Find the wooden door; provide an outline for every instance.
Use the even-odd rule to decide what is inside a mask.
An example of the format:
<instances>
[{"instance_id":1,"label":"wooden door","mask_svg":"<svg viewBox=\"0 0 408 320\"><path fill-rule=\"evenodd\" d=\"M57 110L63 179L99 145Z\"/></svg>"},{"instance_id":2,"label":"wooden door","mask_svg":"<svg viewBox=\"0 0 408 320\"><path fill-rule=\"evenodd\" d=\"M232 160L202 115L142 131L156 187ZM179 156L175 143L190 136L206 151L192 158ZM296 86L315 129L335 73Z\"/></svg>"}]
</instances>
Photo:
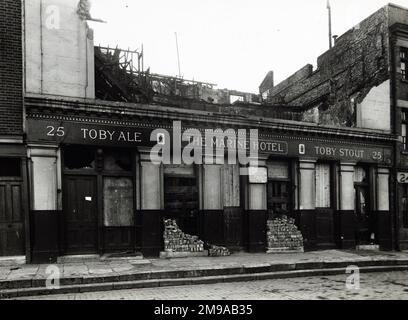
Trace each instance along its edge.
<instances>
[{"instance_id":1,"label":"wooden door","mask_svg":"<svg viewBox=\"0 0 408 320\"><path fill-rule=\"evenodd\" d=\"M12 256L25 255L24 219L22 203L22 183L21 179L15 179L11 178L6 180L0 180L0 256Z\"/></svg>"},{"instance_id":2,"label":"wooden door","mask_svg":"<svg viewBox=\"0 0 408 320\"><path fill-rule=\"evenodd\" d=\"M97 207L96 182L96 177L66 176L65 179L64 196L65 220L65 230L64 234L65 238L65 254L76 254L97 253L98 246Z\"/></svg>"}]
</instances>

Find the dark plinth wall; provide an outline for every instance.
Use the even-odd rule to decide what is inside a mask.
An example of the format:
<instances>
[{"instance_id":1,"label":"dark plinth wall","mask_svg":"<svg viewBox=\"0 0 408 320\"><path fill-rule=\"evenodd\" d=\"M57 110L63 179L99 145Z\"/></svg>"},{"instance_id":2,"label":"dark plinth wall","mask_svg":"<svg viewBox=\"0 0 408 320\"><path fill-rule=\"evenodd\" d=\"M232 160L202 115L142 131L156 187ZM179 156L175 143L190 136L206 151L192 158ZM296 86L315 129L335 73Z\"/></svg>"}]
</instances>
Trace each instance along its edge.
<instances>
[{"instance_id":1,"label":"dark plinth wall","mask_svg":"<svg viewBox=\"0 0 408 320\"><path fill-rule=\"evenodd\" d=\"M144 256L149 257L157 257L164 247L163 240L163 233L164 229L163 220L169 218L176 219L183 232L194 235L198 235L200 239L204 241L206 245L216 245L228 247L232 251L238 251L243 250L245 245L250 242L255 244L261 240L255 240L248 241L245 239L244 224L244 211L240 208L233 207L222 210L204 210L199 212L193 217L184 216L162 210L145 210L140 212L141 220L140 230L141 234L141 249ZM253 227L256 228L251 234L252 238L259 237L258 229L265 230L265 221L260 227L256 227L256 223L252 222L258 220L254 217L251 221ZM265 236L261 241L263 249L265 242Z\"/></svg>"},{"instance_id":2,"label":"dark plinth wall","mask_svg":"<svg viewBox=\"0 0 408 320\"><path fill-rule=\"evenodd\" d=\"M305 250L315 250L332 249L340 246L339 245L337 240L339 230L336 226L336 215L334 211L330 209L317 209L313 210L304 210L296 211L295 215L296 217L296 224L301 231L304 239L304 244Z\"/></svg>"},{"instance_id":3,"label":"dark plinth wall","mask_svg":"<svg viewBox=\"0 0 408 320\"><path fill-rule=\"evenodd\" d=\"M245 231L246 245L248 252L253 253L258 253L265 252L267 244L266 241L266 237L267 219L268 215L267 211L246 211L244 220L245 226Z\"/></svg>"},{"instance_id":4,"label":"dark plinth wall","mask_svg":"<svg viewBox=\"0 0 408 320\"><path fill-rule=\"evenodd\" d=\"M31 235L32 257L32 263L52 263L56 262L58 257L61 253L59 243L60 245L60 220L62 216L62 211L31 211Z\"/></svg>"},{"instance_id":5,"label":"dark plinth wall","mask_svg":"<svg viewBox=\"0 0 408 320\"><path fill-rule=\"evenodd\" d=\"M244 211L239 207L230 207L224 209L224 244L229 250L234 251L239 251L243 250L244 244L244 237L243 230L245 229L244 224Z\"/></svg>"},{"instance_id":6,"label":"dark plinth wall","mask_svg":"<svg viewBox=\"0 0 408 320\"><path fill-rule=\"evenodd\" d=\"M298 223L298 227L299 227L303 235L304 243L305 250L313 250L317 248L317 242L316 219L316 210L302 210L297 212L298 220L297 218Z\"/></svg>"},{"instance_id":7,"label":"dark plinth wall","mask_svg":"<svg viewBox=\"0 0 408 320\"><path fill-rule=\"evenodd\" d=\"M339 237L339 243L341 249L355 249L356 243L356 231L357 223L355 214L354 210L352 211L339 211L337 214L340 232Z\"/></svg>"},{"instance_id":8,"label":"dark plinth wall","mask_svg":"<svg viewBox=\"0 0 408 320\"><path fill-rule=\"evenodd\" d=\"M246 250L251 253L265 252L266 246L267 211L245 211L240 208L226 208L225 210L205 211L200 211L196 220L196 233L205 243L225 246L232 251ZM53 263L62 253L62 211L32 211L30 215L31 229L32 263ZM163 249L163 233L164 229L163 218L175 218L162 210L146 210L137 212L135 235L131 240L135 243L135 250L140 249L145 257L157 257ZM333 214L333 237L337 248L346 249L354 249L356 245L356 221L354 211L338 211ZM317 229L317 216L315 210L296 212L296 222L303 234L305 249L310 250L320 249ZM391 230L392 226L390 212L376 212L377 218L377 240L382 250L392 250ZM189 221L190 229L194 222Z\"/></svg>"},{"instance_id":9,"label":"dark plinth wall","mask_svg":"<svg viewBox=\"0 0 408 320\"><path fill-rule=\"evenodd\" d=\"M141 242L142 250L142 254L147 257L154 257L159 256L159 252L163 250L163 229L164 231L163 222L164 212L160 210L144 210L140 212L141 214L142 237Z\"/></svg>"},{"instance_id":10,"label":"dark plinth wall","mask_svg":"<svg viewBox=\"0 0 408 320\"><path fill-rule=\"evenodd\" d=\"M229 207L222 210L208 211L210 210L200 211L199 228L199 237L208 244L223 246L227 247L230 251L239 251L243 249L244 245L244 237L243 233L244 225L244 211L238 207Z\"/></svg>"},{"instance_id":11,"label":"dark plinth wall","mask_svg":"<svg viewBox=\"0 0 408 320\"><path fill-rule=\"evenodd\" d=\"M377 241L380 246L380 249L385 251L389 251L393 250L392 236L392 216L390 212L388 211L378 211L375 213L377 217L377 224L376 228L377 228L376 232L377 236Z\"/></svg>"},{"instance_id":12,"label":"dark plinth wall","mask_svg":"<svg viewBox=\"0 0 408 320\"><path fill-rule=\"evenodd\" d=\"M206 210L200 211L199 218L199 229L198 236L207 244L220 245L224 245L224 219L223 210Z\"/></svg>"},{"instance_id":13,"label":"dark plinth wall","mask_svg":"<svg viewBox=\"0 0 408 320\"><path fill-rule=\"evenodd\" d=\"M356 245L357 227L358 227L355 212L351 211L321 212L318 210L304 210L296 213L297 217L296 221L301 231L304 238L304 245L306 250L314 250L334 248L345 249L355 249ZM391 229L392 231L391 213L387 211L373 212L376 217L376 240L379 245L381 250L392 250ZM325 215L325 219L321 219L321 215Z\"/></svg>"}]
</instances>

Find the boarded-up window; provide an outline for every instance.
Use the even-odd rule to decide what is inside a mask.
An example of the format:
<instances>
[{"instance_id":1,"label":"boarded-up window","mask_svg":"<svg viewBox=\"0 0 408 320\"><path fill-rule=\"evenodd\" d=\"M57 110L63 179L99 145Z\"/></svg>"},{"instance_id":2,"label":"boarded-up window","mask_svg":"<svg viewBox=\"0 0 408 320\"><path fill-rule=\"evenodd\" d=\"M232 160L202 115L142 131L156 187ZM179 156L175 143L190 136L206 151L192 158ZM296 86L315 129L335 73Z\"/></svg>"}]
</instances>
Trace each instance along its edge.
<instances>
[{"instance_id":1,"label":"boarded-up window","mask_svg":"<svg viewBox=\"0 0 408 320\"><path fill-rule=\"evenodd\" d=\"M104 192L104 225L108 227L112 227L133 226L134 213L133 190L133 183L131 178L124 178L106 177L104 180L103 194Z\"/></svg>"},{"instance_id":2,"label":"boarded-up window","mask_svg":"<svg viewBox=\"0 0 408 320\"><path fill-rule=\"evenodd\" d=\"M315 172L316 172L316 208L331 208L330 193L330 164L317 164Z\"/></svg>"},{"instance_id":3,"label":"boarded-up window","mask_svg":"<svg viewBox=\"0 0 408 320\"><path fill-rule=\"evenodd\" d=\"M280 162L272 161L274 162L269 162L267 163L268 171L268 178L271 179L289 179L289 172L288 163L284 162Z\"/></svg>"},{"instance_id":4,"label":"boarded-up window","mask_svg":"<svg viewBox=\"0 0 408 320\"><path fill-rule=\"evenodd\" d=\"M224 167L224 205L227 207L240 207L240 186L239 165L233 165L225 164Z\"/></svg>"}]
</instances>

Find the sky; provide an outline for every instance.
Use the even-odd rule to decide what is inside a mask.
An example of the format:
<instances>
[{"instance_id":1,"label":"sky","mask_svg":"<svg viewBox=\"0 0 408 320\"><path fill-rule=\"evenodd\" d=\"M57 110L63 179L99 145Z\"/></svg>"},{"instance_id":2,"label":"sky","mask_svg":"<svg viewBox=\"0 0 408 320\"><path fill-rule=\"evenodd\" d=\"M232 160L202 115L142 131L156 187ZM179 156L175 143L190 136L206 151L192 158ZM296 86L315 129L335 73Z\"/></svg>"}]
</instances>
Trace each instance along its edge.
<instances>
[{"instance_id":1,"label":"sky","mask_svg":"<svg viewBox=\"0 0 408 320\"><path fill-rule=\"evenodd\" d=\"M207 82L217 84L217 88L227 88L247 92L258 93L260 84L270 69L274 71L275 85L309 63L315 66L318 56L329 49L327 0L140 0L91 0L91 15L104 20L108 23L89 23L95 32L95 45L99 45L135 50L140 49L143 43L145 68L150 67L150 72L174 76L178 75L177 51L175 33L178 39L181 75L185 79ZM341 35L390 1L382 0L331 0L333 35ZM408 8L408 0L393 0L392 3Z\"/></svg>"}]
</instances>

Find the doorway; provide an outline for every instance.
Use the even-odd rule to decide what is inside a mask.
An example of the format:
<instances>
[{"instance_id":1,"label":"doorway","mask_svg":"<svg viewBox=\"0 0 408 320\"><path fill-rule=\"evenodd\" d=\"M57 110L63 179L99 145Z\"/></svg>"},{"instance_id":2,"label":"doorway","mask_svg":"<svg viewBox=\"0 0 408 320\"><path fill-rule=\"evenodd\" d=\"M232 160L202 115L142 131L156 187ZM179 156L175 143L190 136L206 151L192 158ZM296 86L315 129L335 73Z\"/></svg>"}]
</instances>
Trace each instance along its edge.
<instances>
[{"instance_id":1,"label":"doorway","mask_svg":"<svg viewBox=\"0 0 408 320\"><path fill-rule=\"evenodd\" d=\"M369 172L368 168L362 167L355 167L355 181L354 185L355 193L355 204L356 226L356 245L366 245L375 244L375 218L373 214L371 206L370 187L370 181Z\"/></svg>"},{"instance_id":2,"label":"doorway","mask_svg":"<svg viewBox=\"0 0 408 320\"><path fill-rule=\"evenodd\" d=\"M97 212L96 185L96 178L91 176L66 176L64 190L64 206L65 210L64 218L65 238L64 245L66 254L84 254L97 253L98 235Z\"/></svg>"},{"instance_id":3,"label":"doorway","mask_svg":"<svg viewBox=\"0 0 408 320\"><path fill-rule=\"evenodd\" d=\"M356 212L357 232L356 239L358 245L364 245L373 244L374 239L371 237L374 233L372 220L372 216L370 208L369 193L369 188L367 185L357 184L355 185L356 199Z\"/></svg>"},{"instance_id":4,"label":"doorway","mask_svg":"<svg viewBox=\"0 0 408 320\"><path fill-rule=\"evenodd\" d=\"M64 254L81 254L90 253L132 255L141 244L135 233L137 214L135 210L135 160L133 151L129 149L115 148L100 148L85 146L64 146L63 158L64 166L63 204L64 208Z\"/></svg>"}]
</instances>

